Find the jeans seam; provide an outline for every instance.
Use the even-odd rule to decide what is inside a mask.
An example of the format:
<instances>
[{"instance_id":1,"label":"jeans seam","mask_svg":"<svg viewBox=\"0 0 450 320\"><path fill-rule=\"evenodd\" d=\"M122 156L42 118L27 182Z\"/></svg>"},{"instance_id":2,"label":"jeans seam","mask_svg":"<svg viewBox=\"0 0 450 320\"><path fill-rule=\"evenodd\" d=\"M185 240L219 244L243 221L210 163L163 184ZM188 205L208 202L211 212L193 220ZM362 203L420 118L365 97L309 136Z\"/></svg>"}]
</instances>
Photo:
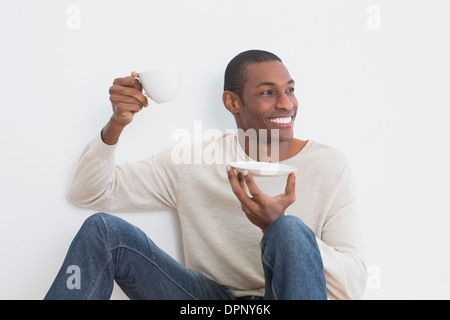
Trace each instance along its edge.
<instances>
[{"instance_id":1,"label":"jeans seam","mask_svg":"<svg viewBox=\"0 0 450 320\"><path fill-rule=\"evenodd\" d=\"M101 214L99 216L102 220L106 228L107 232L108 236L109 234L109 230L107 222L105 220Z\"/></svg>"},{"instance_id":2,"label":"jeans seam","mask_svg":"<svg viewBox=\"0 0 450 320\"><path fill-rule=\"evenodd\" d=\"M122 248L127 249L139 255L149 262L154 266L168 279L177 286L184 292L193 299L196 300L198 299L194 297L194 296L185 289L181 284L176 281L170 276L162 269L161 269L157 263L156 263L146 255L138 250L132 247L125 245L123 245L119 244L109 249L111 251Z\"/></svg>"},{"instance_id":3,"label":"jeans seam","mask_svg":"<svg viewBox=\"0 0 450 320\"><path fill-rule=\"evenodd\" d=\"M98 284L103 273L110 261L111 261L112 258L111 255L103 265L101 269L100 270L99 275L96 280L94 284L92 286L92 290L91 288L90 292L87 297L87 300L90 300L92 296L97 288Z\"/></svg>"},{"instance_id":4,"label":"jeans seam","mask_svg":"<svg viewBox=\"0 0 450 320\"><path fill-rule=\"evenodd\" d=\"M262 262L273 271L274 271L274 269L272 265L263 257L262 258Z\"/></svg>"},{"instance_id":5,"label":"jeans seam","mask_svg":"<svg viewBox=\"0 0 450 320\"><path fill-rule=\"evenodd\" d=\"M103 273L107 266L110 262L112 258L112 256L109 256L105 263L103 264L101 268L98 276L96 280L92 286L92 288L87 296L87 300L90 300L98 286L100 279ZM97 216L99 216L103 222L106 228L106 233L109 243L109 230L107 222L105 220L101 214Z\"/></svg>"},{"instance_id":6,"label":"jeans seam","mask_svg":"<svg viewBox=\"0 0 450 320\"><path fill-rule=\"evenodd\" d=\"M278 300L278 296L276 292L273 280L273 276L270 285L272 289L272 293L274 297L275 300ZM272 273L273 275L274 273L274 269L272 265L263 257L262 256L262 261L264 265L271 269Z\"/></svg>"},{"instance_id":7,"label":"jeans seam","mask_svg":"<svg viewBox=\"0 0 450 320\"><path fill-rule=\"evenodd\" d=\"M109 248L110 254L114 250L120 248L124 248L136 253L141 256L148 261L153 265L168 279L177 286L190 297L195 300L198 300L190 293L179 283L172 278L151 259L146 255L135 248L126 245L118 244ZM100 274L95 283L92 291L89 297L91 297L97 286L101 276L104 270L112 258L112 255L108 260L102 267ZM100 216L106 227L107 231L108 243L110 243L109 234L109 230L108 225L104 218L100 214ZM138 228L137 229L145 236L146 236L144 232Z\"/></svg>"},{"instance_id":8,"label":"jeans seam","mask_svg":"<svg viewBox=\"0 0 450 320\"><path fill-rule=\"evenodd\" d=\"M274 300L279 300L277 293L275 289L275 286L273 281L273 279L271 283L273 298L274 296Z\"/></svg>"}]
</instances>

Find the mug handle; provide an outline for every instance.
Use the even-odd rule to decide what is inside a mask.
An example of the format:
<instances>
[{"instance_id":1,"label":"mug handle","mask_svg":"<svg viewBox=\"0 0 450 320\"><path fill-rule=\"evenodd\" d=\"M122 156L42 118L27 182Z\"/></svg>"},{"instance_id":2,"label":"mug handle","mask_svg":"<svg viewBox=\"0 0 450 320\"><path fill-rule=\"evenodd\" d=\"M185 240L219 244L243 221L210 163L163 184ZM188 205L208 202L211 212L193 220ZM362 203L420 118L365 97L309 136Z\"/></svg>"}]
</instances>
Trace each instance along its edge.
<instances>
[{"instance_id":1,"label":"mug handle","mask_svg":"<svg viewBox=\"0 0 450 320\"><path fill-rule=\"evenodd\" d=\"M142 88L142 94L148 98L149 98L151 99L149 95L146 93L144 88ZM142 86L142 83L139 77L133 77L139 82Z\"/></svg>"}]
</instances>

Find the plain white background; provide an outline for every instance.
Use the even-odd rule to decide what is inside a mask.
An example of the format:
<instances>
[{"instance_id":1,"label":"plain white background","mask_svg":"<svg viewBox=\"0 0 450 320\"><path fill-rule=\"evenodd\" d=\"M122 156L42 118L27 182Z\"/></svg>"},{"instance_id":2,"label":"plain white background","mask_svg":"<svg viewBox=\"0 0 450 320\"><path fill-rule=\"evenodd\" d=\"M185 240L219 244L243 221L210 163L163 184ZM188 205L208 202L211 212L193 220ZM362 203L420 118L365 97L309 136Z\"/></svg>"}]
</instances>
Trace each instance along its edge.
<instances>
[{"instance_id":1,"label":"plain white background","mask_svg":"<svg viewBox=\"0 0 450 320\"><path fill-rule=\"evenodd\" d=\"M365 299L450 299L449 164L450 52L449 1L370 0L271 1L267 0L117 1L16 0L3 4L0 13L1 56L0 171L0 299L42 299L58 270L71 240L82 223L93 211L79 209L68 202L65 195L76 161L84 145L97 134L110 117L109 88L115 78L169 64L180 65L182 77L180 94L175 102L159 105L153 104L138 115L123 135L117 153L117 162L140 160L173 145L170 134L180 128L193 132L195 121L202 121L203 131L213 127L222 130L235 127L233 119L222 106L223 72L229 60L241 51L257 48L272 51L283 59L295 80L300 109L295 131L298 138L315 140L340 148L352 163L356 179L370 275ZM119 215L142 228L153 240L174 257L182 261L178 222L175 212L123 213ZM116 287L113 298L121 300L124 296Z\"/></svg>"}]
</instances>

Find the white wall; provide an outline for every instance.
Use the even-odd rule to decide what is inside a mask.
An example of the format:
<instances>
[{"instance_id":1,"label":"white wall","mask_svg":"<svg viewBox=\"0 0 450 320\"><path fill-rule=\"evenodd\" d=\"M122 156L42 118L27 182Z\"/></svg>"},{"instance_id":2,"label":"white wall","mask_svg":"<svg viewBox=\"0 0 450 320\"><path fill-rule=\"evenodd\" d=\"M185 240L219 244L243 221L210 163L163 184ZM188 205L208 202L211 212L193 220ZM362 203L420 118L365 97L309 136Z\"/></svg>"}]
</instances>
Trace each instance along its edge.
<instances>
[{"instance_id":1,"label":"white wall","mask_svg":"<svg viewBox=\"0 0 450 320\"><path fill-rule=\"evenodd\" d=\"M234 129L234 123L221 104L223 70L229 60L243 50L258 48L273 51L283 59L296 80L300 111L296 129L296 137L315 140L341 148L353 165L359 189L361 214L371 275L365 299L407 299L450 298L450 241L449 167L448 137L450 66L449 21L450 5L448 1L326 0L317 1L269 0L114 1L110 0L18 0L3 3L0 12L1 57L0 170L0 299L42 299L50 285L74 235L86 217L94 212L75 207L66 200L65 193L73 168L82 148L102 127L111 115L108 90L114 78L128 75L133 70L141 71L159 65L176 64L181 67L183 82L178 100L169 104L153 105L137 116L122 138L117 157L119 162L139 160L174 144L170 134L181 127L192 131L196 120L201 120L203 128ZM173 257L182 260L176 215L172 212L120 214L129 221L138 225ZM113 298L124 298L117 289Z\"/></svg>"}]
</instances>

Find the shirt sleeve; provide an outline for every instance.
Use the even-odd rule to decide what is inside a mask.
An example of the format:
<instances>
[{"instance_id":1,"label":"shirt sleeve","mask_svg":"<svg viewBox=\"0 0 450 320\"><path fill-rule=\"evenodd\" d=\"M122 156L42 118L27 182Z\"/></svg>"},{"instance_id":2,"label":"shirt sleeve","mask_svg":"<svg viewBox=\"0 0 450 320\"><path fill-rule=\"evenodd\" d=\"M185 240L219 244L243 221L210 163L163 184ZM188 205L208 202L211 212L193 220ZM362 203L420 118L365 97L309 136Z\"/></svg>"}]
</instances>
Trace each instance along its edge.
<instances>
[{"instance_id":1,"label":"shirt sleeve","mask_svg":"<svg viewBox=\"0 0 450 320\"><path fill-rule=\"evenodd\" d=\"M360 299L364 292L366 285L366 268L364 260L363 238L361 232L358 215L358 209L354 181L348 164L346 164L341 177L337 192L328 214L325 220L320 239L316 239L321 253L327 285L328 297L332 299Z\"/></svg>"},{"instance_id":2,"label":"shirt sleeve","mask_svg":"<svg viewBox=\"0 0 450 320\"><path fill-rule=\"evenodd\" d=\"M117 212L124 211L139 211L163 209L176 209L176 189L186 168L180 165L175 165L170 159L170 149L140 162L116 165L114 155L117 145L112 146L104 144L99 133L85 148L77 164L74 175L69 188L68 195L69 200L78 206L103 211Z\"/></svg>"}]
</instances>

